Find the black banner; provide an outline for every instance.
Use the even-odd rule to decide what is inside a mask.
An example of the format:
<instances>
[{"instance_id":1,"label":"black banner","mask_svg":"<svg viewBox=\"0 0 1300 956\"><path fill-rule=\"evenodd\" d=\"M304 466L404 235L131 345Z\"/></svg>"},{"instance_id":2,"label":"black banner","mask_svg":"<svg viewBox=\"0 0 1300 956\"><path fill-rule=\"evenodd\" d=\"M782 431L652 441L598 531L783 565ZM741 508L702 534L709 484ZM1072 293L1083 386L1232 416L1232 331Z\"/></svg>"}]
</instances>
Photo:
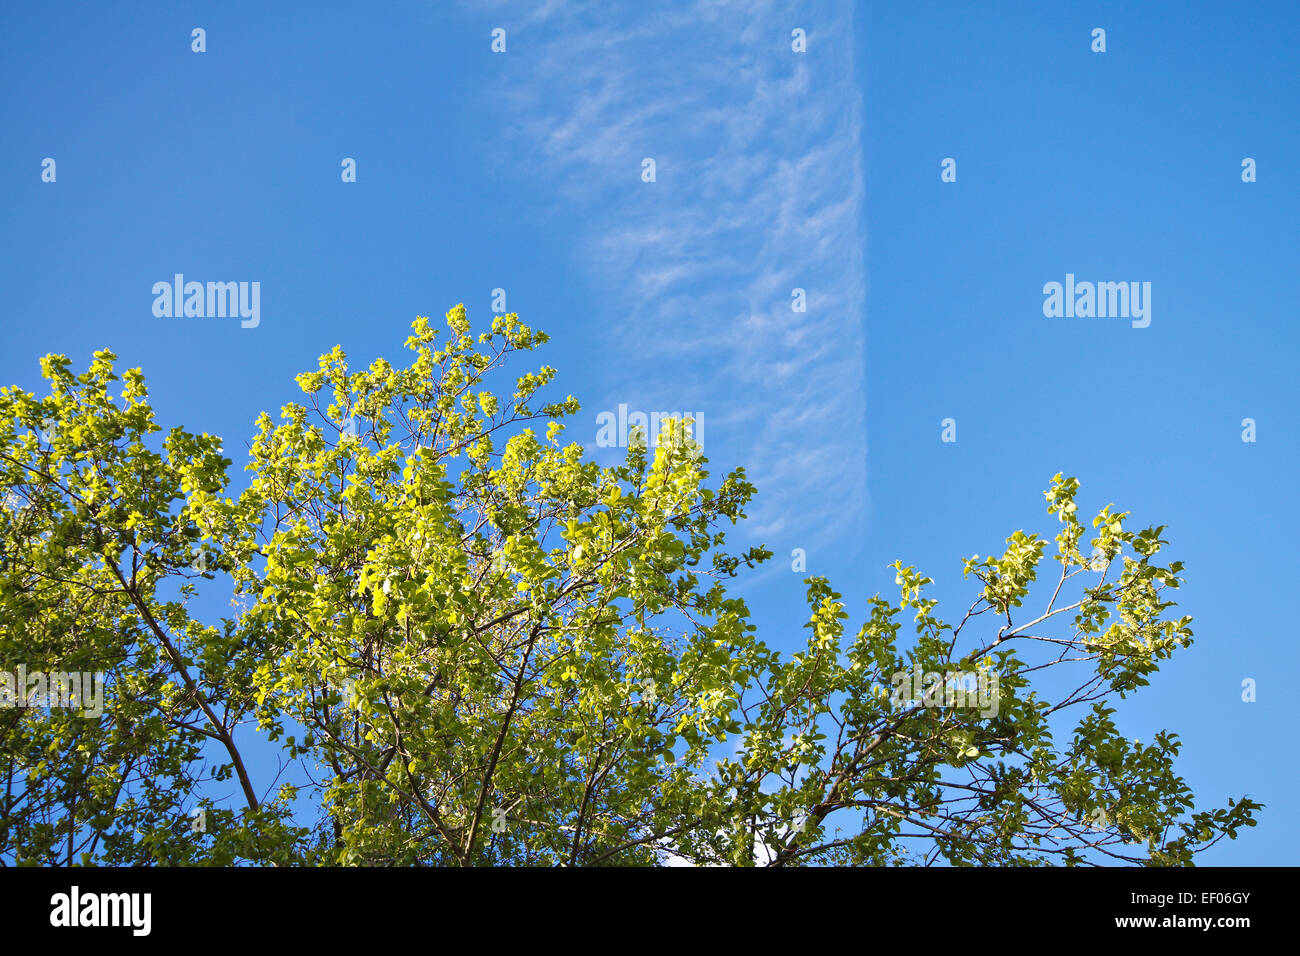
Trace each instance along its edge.
<instances>
[{"instance_id":1,"label":"black banner","mask_svg":"<svg viewBox=\"0 0 1300 956\"><path fill-rule=\"evenodd\" d=\"M1279 932L1288 872L1265 869L810 869L771 874L712 871L682 872L382 869L62 869L0 868L0 917L8 944L32 937L74 940L115 939L127 944L196 941L324 943L398 941L409 932L427 933L430 946L453 926L486 925L496 941L513 936L522 939L580 928L586 934L619 933L611 941L687 923L708 934L760 929L777 921L836 934L856 924L872 934L895 927L907 937L921 932L956 943L978 933L1006 929L1074 939L1201 935L1220 943L1265 927Z\"/></svg>"}]
</instances>

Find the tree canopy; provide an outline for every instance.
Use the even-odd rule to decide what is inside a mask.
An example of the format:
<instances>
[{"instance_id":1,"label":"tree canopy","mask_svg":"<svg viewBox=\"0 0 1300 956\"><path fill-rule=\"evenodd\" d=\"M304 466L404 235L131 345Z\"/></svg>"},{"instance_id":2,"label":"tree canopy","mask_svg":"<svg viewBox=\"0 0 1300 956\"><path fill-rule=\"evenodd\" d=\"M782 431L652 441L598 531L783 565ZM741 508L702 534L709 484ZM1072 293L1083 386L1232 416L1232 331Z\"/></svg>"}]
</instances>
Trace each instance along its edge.
<instances>
[{"instance_id":1,"label":"tree canopy","mask_svg":"<svg viewBox=\"0 0 1300 956\"><path fill-rule=\"evenodd\" d=\"M1057 474L1045 495L1056 538L1016 530L1002 555L964 560L973 602L945 621L916 568L895 564L898 599L870 598L855 632L843 599L822 576L806 578L808 621L793 653L769 647L729 583L773 558L763 546L731 553L725 539L756 491L739 468L714 484L687 422L666 422L658 442L636 441L616 467L600 467L563 434L577 400L542 401L555 370L505 370L547 340L510 313L476 336L461 305L438 333L424 317L412 324L409 365L352 369L339 347L297 378L305 399L259 418L239 493L220 438L156 424L140 369L116 373L114 354L101 350L81 375L63 355L42 360L48 395L0 389L0 666L29 673L103 672L103 716L72 707L0 705L0 861L33 864L702 865L1191 863L1199 851L1253 823L1260 805L1245 797L1202 811L1174 767L1181 741L1168 730L1144 745L1120 734L1116 701L1143 688L1163 661L1192 644L1191 619L1174 615L1181 563L1162 563L1163 527L1133 528L1128 513L1106 506L1086 525L1075 504L1079 481Z\"/></svg>"}]
</instances>

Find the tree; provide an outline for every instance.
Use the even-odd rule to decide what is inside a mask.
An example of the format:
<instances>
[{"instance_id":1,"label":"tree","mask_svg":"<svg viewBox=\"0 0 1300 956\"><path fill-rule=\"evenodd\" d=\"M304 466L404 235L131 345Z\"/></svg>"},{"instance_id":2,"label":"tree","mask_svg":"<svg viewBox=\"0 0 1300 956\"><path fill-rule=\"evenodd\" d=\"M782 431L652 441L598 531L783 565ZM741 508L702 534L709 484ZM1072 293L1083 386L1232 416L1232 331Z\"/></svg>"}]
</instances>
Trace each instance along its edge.
<instances>
[{"instance_id":1,"label":"tree","mask_svg":"<svg viewBox=\"0 0 1300 956\"><path fill-rule=\"evenodd\" d=\"M1017 531L1003 555L964 562L979 591L955 627L939 618L921 573L896 564L900 601L871 598L861 630L844 633L845 603L824 578L807 578L807 641L788 658L760 642L744 601L727 594L726 581L772 557L764 547L729 554L724 537L755 491L738 468L713 489L687 422L667 422L652 452L641 435L619 467L599 467L561 437L576 400L539 403L553 368L522 374L504 400L488 389L510 359L547 341L511 313L476 338L461 305L448 313L445 345L423 317L413 324L411 364L352 371L339 347L298 380L307 401L258 418L246 489L234 496L220 439L175 428L161 441L139 369L115 375L113 354L100 351L82 376L60 355L43 360L50 395L0 390L0 662L10 671L105 671L107 706L97 721L71 708L0 708L0 859L28 863L209 863L638 865L671 862L769 864L1192 862L1195 853L1253 823L1260 805L1246 798L1203 812L1174 768L1178 735L1162 732L1147 746L1120 737L1112 701L1142 688L1163 659L1191 644L1190 618L1170 616L1181 564L1159 565L1163 528L1128 529L1128 513L1102 509L1086 556L1073 479L1056 475L1046 499L1059 524L1049 598L1039 614L1022 613L1049 542ZM298 774L296 786L254 779L248 753L271 748ZM203 622L200 592L228 589L234 614Z\"/></svg>"}]
</instances>

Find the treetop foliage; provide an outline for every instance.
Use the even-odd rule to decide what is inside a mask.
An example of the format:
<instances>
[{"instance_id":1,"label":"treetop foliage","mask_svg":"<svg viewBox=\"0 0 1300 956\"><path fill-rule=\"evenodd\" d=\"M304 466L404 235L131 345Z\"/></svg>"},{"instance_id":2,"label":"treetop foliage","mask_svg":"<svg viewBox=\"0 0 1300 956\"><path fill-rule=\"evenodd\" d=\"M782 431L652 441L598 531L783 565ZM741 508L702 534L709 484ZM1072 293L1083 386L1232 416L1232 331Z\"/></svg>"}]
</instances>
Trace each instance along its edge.
<instances>
[{"instance_id":1,"label":"treetop foliage","mask_svg":"<svg viewBox=\"0 0 1300 956\"><path fill-rule=\"evenodd\" d=\"M97 720L73 708L0 707L0 861L45 864L602 865L697 864L1190 864L1199 851L1253 824L1260 805L1246 798L1199 812L1174 763L1181 741L1168 731L1144 745L1121 736L1114 701L1141 690L1163 661L1192 644L1190 618L1173 616L1182 564L1163 560L1163 527L1134 528L1127 513L1106 506L1086 525L1075 504L1079 481L1057 474L1045 496L1059 530L1053 540L1017 530L1001 555L964 560L974 600L953 622L941 618L921 572L896 563L897 600L873 597L856 632L844 629L850 611L825 578L807 578L807 631L792 654L772 650L727 582L773 557L765 547L731 553L725 537L756 491L739 468L711 486L706 460L672 421L652 452L642 435L616 467L600 467L563 436L577 400L543 402L552 367L506 377L506 365L547 341L510 313L476 336L459 305L441 335L420 317L406 342L411 363L353 370L339 347L297 379L305 398L258 420L239 494L220 438L156 424L140 369L115 374L113 353L101 350L81 375L60 355L42 360L49 395L0 389L0 663L7 672L104 672L106 708ZM199 593L229 596L230 613L213 617ZM277 754L280 774L255 769L252 752Z\"/></svg>"}]
</instances>

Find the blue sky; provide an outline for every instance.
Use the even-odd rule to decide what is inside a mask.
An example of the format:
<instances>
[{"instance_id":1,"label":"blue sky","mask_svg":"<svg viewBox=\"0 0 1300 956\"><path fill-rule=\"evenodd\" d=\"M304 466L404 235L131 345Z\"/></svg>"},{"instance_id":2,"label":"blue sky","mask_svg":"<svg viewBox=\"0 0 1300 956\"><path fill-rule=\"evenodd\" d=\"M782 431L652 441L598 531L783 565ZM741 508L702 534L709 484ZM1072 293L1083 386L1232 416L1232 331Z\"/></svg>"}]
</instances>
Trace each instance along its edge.
<instances>
[{"instance_id":1,"label":"blue sky","mask_svg":"<svg viewBox=\"0 0 1300 956\"><path fill-rule=\"evenodd\" d=\"M849 599L855 629L866 596L893 592L893 559L926 571L951 618L974 596L959 578L962 556L994 553L1015 528L1056 534L1040 494L1058 470L1080 477L1084 512L1114 501L1140 524L1167 524L1172 556L1187 565L1180 606L1196 618L1197 643L1120 710L1124 730L1146 741L1163 726L1183 735L1182 771L1207 806L1244 794L1267 804L1260 826L1208 853L1204 863L1295 863L1300 804L1284 709L1300 676L1282 595L1295 590L1289 495L1297 463L1294 294L1298 194L1286 164L1297 154L1296 4L1160 3L732 3L699 1L658 8L601 3L170 4L9 6L0 17L0 284L6 299L0 381L38 388L38 356L61 351L82 367L98 347L145 371L160 422L223 435L238 471L255 416L297 397L292 377L337 343L357 362L398 357L411 319L466 303L472 320L489 322L494 288L505 288L508 308L553 336L544 358L585 408L567 435L593 444L601 410L697 411L715 473L743 463L760 494L737 544L764 541L778 558L741 589L769 643L790 647L804 618L802 574L788 570L795 547ZM1082 280L1151 282L1151 325L1138 329L1122 318L1045 318L1042 287L1071 273ZM260 281L261 320L155 318L151 287L179 272L196 281ZM1258 182L1241 182L1242 158L1256 159ZM342 158L357 160L357 182L341 182ZM943 158L956 159L957 182L940 182ZM791 29L807 31L807 53L791 51ZM806 290L807 312L791 312L791 289ZM955 419L957 442L941 442L942 419ZM506 29L506 53L489 49L495 27ZM206 30L206 53L191 52L193 28ZM56 159L56 182L41 182L43 158ZM1240 700L1245 678L1257 680L1257 702ZM1106 29L1106 53L1090 50L1095 27ZM1258 423L1255 443L1240 439L1246 417ZM642 182L644 158L655 159L655 182Z\"/></svg>"}]
</instances>

